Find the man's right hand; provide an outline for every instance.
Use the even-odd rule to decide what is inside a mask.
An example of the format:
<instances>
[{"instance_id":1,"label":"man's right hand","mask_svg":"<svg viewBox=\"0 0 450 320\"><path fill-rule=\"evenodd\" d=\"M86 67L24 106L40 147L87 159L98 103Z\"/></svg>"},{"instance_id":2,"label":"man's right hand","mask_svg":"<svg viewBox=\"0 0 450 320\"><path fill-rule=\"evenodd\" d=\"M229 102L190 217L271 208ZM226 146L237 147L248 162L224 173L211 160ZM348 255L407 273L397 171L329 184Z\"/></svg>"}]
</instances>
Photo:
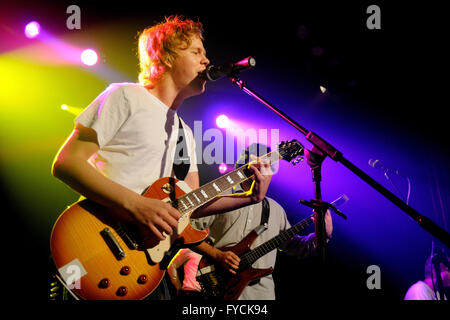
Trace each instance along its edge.
<instances>
[{"instance_id":1,"label":"man's right hand","mask_svg":"<svg viewBox=\"0 0 450 320\"><path fill-rule=\"evenodd\" d=\"M163 232L169 235L173 235L178 225L178 221L181 215L176 209L167 203L160 200L141 196L139 196L138 200L134 202L133 206L128 210L135 219L150 230L160 241L165 239Z\"/></svg>"},{"instance_id":2,"label":"man's right hand","mask_svg":"<svg viewBox=\"0 0 450 320\"><path fill-rule=\"evenodd\" d=\"M237 273L233 270L236 269L236 271L239 267L240 258L233 252L231 251L222 251L218 249L217 249L215 257L216 262L217 261L224 267L229 271L234 274L236 274Z\"/></svg>"}]
</instances>

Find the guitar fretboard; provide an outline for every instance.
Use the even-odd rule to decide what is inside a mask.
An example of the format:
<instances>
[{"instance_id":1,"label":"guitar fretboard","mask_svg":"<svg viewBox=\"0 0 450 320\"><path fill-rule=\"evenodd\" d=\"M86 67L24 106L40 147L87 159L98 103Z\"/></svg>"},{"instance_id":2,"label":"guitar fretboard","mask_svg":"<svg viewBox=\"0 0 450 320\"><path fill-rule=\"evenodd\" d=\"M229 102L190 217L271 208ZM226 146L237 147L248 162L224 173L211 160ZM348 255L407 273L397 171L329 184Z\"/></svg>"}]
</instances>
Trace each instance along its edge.
<instances>
[{"instance_id":1,"label":"guitar fretboard","mask_svg":"<svg viewBox=\"0 0 450 320\"><path fill-rule=\"evenodd\" d=\"M307 227L313 222L312 217L315 215L311 215L311 216L301 221L295 225L288 229L283 231L278 235L248 252L244 254L240 257L241 261L239 265L239 269L245 269L252 265L256 261L261 257L273 250L277 248L282 244Z\"/></svg>"},{"instance_id":2,"label":"guitar fretboard","mask_svg":"<svg viewBox=\"0 0 450 320\"><path fill-rule=\"evenodd\" d=\"M233 187L252 177L255 174L249 169L247 164L246 164L204 185L199 188L188 193L176 199L172 205L178 209L181 214L186 214L191 212L212 200L221 194L229 190ZM272 164L278 161L282 158L278 151L273 151L261 157L261 160L268 159L270 164Z\"/></svg>"}]
</instances>

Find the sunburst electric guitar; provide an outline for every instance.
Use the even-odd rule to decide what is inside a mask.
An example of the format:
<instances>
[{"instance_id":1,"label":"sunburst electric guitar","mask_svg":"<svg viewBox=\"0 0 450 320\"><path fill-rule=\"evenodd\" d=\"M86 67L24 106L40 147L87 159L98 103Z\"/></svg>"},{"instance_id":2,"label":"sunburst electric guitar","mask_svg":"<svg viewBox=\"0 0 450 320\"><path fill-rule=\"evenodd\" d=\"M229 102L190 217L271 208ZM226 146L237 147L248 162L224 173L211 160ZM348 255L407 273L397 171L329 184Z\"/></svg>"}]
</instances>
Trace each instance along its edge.
<instances>
[{"instance_id":1,"label":"sunburst electric guitar","mask_svg":"<svg viewBox=\"0 0 450 320\"><path fill-rule=\"evenodd\" d=\"M57 275L77 298L92 300L140 300L151 294L161 281L167 268L180 248L199 245L207 236L209 230L196 230L190 224L190 216L193 211L212 200L224 192L250 178L253 174L246 164L195 190L191 191L184 182L173 178L162 178L153 183L143 194L146 197L159 199L168 203L179 210L181 217L178 223L177 233L172 236L166 235L166 240L160 241L153 236L142 226L130 218L126 219L120 214L87 199L75 203L63 212L56 221L51 234L50 244L53 261L58 271ZM302 155L304 148L299 142L294 140L280 144L278 149L261 157L268 159L271 164L281 159L290 161Z\"/></svg>"}]
</instances>

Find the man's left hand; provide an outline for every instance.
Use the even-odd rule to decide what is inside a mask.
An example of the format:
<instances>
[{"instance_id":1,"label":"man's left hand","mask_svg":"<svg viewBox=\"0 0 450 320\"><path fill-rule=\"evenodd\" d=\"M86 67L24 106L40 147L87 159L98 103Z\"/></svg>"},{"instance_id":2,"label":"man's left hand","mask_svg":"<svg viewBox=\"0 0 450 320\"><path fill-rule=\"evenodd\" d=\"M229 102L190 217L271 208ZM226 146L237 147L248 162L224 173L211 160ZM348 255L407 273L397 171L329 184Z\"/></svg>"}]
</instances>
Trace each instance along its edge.
<instances>
[{"instance_id":1,"label":"man's left hand","mask_svg":"<svg viewBox=\"0 0 450 320\"><path fill-rule=\"evenodd\" d=\"M250 196L253 203L257 203L262 201L266 195L273 173L271 169L269 160L267 159L261 160L261 158L250 155L253 161L250 165L249 169L254 172L254 179L255 179L252 192Z\"/></svg>"}]
</instances>

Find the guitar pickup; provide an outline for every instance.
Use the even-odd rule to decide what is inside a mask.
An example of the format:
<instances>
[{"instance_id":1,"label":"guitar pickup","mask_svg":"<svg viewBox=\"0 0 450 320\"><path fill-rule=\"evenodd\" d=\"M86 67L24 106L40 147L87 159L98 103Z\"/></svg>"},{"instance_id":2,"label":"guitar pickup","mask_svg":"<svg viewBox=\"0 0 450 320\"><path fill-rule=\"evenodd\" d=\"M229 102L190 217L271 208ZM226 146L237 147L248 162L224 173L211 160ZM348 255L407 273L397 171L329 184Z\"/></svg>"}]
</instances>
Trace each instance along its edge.
<instances>
[{"instance_id":1,"label":"guitar pickup","mask_svg":"<svg viewBox=\"0 0 450 320\"><path fill-rule=\"evenodd\" d=\"M265 225L260 225L255 228L254 231L254 233L255 231L257 235L259 235L264 231L268 229L268 224L266 223L263 224Z\"/></svg>"},{"instance_id":2,"label":"guitar pickup","mask_svg":"<svg viewBox=\"0 0 450 320\"><path fill-rule=\"evenodd\" d=\"M113 253L116 257L119 260L123 259L126 255L125 251L124 251L115 237L109 228L104 228L100 233L108 246Z\"/></svg>"},{"instance_id":3,"label":"guitar pickup","mask_svg":"<svg viewBox=\"0 0 450 320\"><path fill-rule=\"evenodd\" d=\"M135 226L131 224L127 225L123 224L119 224L117 228L116 229L117 232L122 238L129 248L130 249L138 249L139 247L138 241L136 239L139 232Z\"/></svg>"}]
</instances>

